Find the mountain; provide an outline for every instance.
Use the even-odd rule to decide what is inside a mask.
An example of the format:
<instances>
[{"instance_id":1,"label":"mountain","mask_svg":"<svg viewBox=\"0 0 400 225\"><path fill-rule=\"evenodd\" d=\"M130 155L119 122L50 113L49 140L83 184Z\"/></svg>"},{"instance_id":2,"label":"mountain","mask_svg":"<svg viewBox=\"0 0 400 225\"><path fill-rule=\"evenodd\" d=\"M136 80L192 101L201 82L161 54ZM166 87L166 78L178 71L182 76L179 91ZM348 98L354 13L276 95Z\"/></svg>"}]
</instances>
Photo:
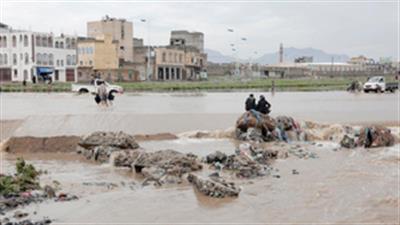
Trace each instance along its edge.
<instances>
[{"instance_id":1,"label":"mountain","mask_svg":"<svg viewBox=\"0 0 400 225\"><path fill-rule=\"evenodd\" d=\"M313 62L331 62L333 56L334 62L345 62L349 60L348 56L344 54L333 54L327 53L321 50L312 48L298 48L291 47L287 48L284 48L284 62L294 62L295 58L303 56L313 56ZM231 56L227 56L215 50L209 49L205 49L205 51L208 55L208 61L216 63L227 63L234 62L235 58ZM253 60L254 63L267 64L273 64L278 63L279 55L278 51L273 53L267 53L258 58ZM243 62L248 61L249 60L238 59Z\"/></svg>"},{"instance_id":2,"label":"mountain","mask_svg":"<svg viewBox=\"0 0 400 225\"><path fill-rule=\"evenodd\" d=\"M218 63L228 63L233 62L235 61L234 57L230 56L223 55L223 54L215 50L209 49L205 49L205 53L207 53L207 57L209 62Z\"/></svg>"},{"instance_id":3,"label":"mountain","mask_svg":"<svg viewBox=\"0 0 400 225\"><path fill-rule=\"evenodd\" d=\"M349 60L348 56L344 54L333 54L327 53L321 50L312 48L304 48L300 49L298 48L291 47L287 48L284 48L284 54L283 61L286 62L294 62L294 59L298 57L305 56L312 56L313 58L313 62L331 62L333 57L334 62L345 62ZM278 63L279 55L278 51L273 53L267 53L253 61L259 63L264 64L273 64Z\"/></svg>"}]
</instances>

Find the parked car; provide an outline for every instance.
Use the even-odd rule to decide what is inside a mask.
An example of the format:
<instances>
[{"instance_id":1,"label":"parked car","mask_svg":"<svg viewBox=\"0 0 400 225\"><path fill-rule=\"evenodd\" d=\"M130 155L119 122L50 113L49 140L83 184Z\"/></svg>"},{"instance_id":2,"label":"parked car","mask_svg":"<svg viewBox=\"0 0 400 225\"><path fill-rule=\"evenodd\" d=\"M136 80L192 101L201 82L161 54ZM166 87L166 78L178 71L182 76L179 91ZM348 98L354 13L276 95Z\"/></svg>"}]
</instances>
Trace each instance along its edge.
<instances>
[{"instance_id":1,"label":"parked car","mask_svg":"<svg viewBox=\"0 0 400 225\"><path fill-rule=\"evenodd\" d=\"M363 86L363 90L367 93L371 91L377 92L381 92L388 91L393 92L397 89L398 89L398 82L388 83L385 82L385 78L382 76L373 76L375 77L371 77Z\"/></svg>"},{"instance_id":2,"label":"parked car","mask_svg":"<svg viewBox=\"0 0 400 225\"><path fill-rule=\"evenodd\" d=\"M93 83L91 84L86 85L80 84L73 84L72 86L72 90L73 92L84 93L97 93L97 89L101 82L104 82L106 86L108 94L109 93L123 93L123 88L120 86L116 85L112 85L105 81L101 79L95 79Z\"/></svg>"}]
</instances>

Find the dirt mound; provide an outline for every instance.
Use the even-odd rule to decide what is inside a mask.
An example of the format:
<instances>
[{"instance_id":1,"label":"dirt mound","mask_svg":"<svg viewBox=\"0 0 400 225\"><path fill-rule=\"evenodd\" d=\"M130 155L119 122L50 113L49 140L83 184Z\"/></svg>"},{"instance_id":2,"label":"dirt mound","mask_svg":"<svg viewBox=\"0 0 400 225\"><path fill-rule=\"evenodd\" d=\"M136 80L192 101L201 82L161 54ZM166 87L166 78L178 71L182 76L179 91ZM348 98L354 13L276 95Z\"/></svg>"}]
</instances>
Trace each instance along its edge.
<instances>
[{"instance_id":1,"label":"dirt mound","mask_svg":"<svg viewBox=\"0 0 400 225\"><path fill-rule=\"evenodd\" d=\"M44 137L32 137L28 136L26 137L12 137L7 140L2 146L2 150L11 153L25 153L46 152L74 152L79 143L80 137L76 136L66 136Z\"/></svg>"}]
</instances>

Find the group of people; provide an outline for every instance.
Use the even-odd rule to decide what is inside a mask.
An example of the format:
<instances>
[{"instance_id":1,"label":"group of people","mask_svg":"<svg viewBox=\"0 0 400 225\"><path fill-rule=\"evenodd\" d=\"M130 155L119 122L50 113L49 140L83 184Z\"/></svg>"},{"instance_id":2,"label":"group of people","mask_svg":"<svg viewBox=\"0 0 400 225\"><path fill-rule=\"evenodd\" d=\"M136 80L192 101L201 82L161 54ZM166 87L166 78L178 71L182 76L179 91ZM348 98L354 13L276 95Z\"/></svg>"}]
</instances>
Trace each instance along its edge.
<instances>
[{"instance_id":1,"label":"group of people","mask_svg":"<svg viewBox=\"0 0 400 225\"><path fill-rule=\"evenodd\" d=\"M104 81L99 81L97 91L95 98L96 103L102 106L109 107L107 106L112 105L112 101L114 100L114 96L112 92L108 92L107 89L106 85Z\"/></svg>"},{"instance_id":2,"label":"group of people","mask_svg":"<svg viewBox=\"0 0 400 225\"><path fill-rule=\"evenodd\" d=\"M265 98L263 95L260 95L260 97L257 103L256 104L256 99L253 94L250 94L248 98L246 99L245 106L246 111L254 110L259 112L263 114L268 114L272 111L270 111L271 105Z\"/></svg>"}]
</instances>

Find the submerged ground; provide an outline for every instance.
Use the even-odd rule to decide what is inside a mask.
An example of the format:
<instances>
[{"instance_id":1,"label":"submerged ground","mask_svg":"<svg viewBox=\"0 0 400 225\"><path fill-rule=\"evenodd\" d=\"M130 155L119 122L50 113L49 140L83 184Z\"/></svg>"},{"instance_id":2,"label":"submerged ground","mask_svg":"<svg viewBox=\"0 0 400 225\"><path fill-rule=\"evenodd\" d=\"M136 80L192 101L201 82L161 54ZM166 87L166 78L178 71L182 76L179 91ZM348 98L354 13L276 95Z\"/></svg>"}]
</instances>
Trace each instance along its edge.
<instances>
[{"instance_id":1,"label":"submerged ground","mask_svg":"<svg viewBox=\"0 0 400 225\"><path fill-rule=\"evenodd\" d=\"M371 223L399 224L399 180L400 146L371 149L341 149L336 141L294 142L287 144L271 143L268 148L285 148L298 145L317 154L318 158L300 159L292 155L285 159L278 159L272 166L278 170L279 178L270 176L247 180L236 180L243 189L238 198L211 199L200 194L187 184L157 188L141 185L141 180L128 170L114 168L110 165L100 165L89 162L74 153L26 153L12 154L2 153L2 173L12 172L15 158L21 155L40 169L49 171L40 178L45 184L56 180L60 182L64 191L79 195L80 200L63 203L51 202L28 206L22 210L30 213L32 219L40 219L47 215L59 223L158 223L165 224L188 223L234 223L238 224L255 223L335 223L348 224ZM117 96L113 106L107 109L97 108L91 95L55 94L29 94L1 93L2 140L10 136L36 136L81 135L98 130L119 131L138 134L150 134L165 132L176 133L179 139L167 140L141 141L140 145L149 151L172 149L204 156L217 150L231 154L240 143L228 138L188 138L196 130L211 130L215 137L224 136L225 130L234 126L235 120L243 112L243 102L248 93L238 93L172 94L141 94ZM254 93L265 95L272 104L273 115L288 115L300 120L310 120L332 124L337 123L358 125L367 123L382 124L394 127L393 131L399 136L399 121L398 94L351 94L344 92L301 92L279 93L273 95L266 93Z\"/></svg>"}]
</instances>

